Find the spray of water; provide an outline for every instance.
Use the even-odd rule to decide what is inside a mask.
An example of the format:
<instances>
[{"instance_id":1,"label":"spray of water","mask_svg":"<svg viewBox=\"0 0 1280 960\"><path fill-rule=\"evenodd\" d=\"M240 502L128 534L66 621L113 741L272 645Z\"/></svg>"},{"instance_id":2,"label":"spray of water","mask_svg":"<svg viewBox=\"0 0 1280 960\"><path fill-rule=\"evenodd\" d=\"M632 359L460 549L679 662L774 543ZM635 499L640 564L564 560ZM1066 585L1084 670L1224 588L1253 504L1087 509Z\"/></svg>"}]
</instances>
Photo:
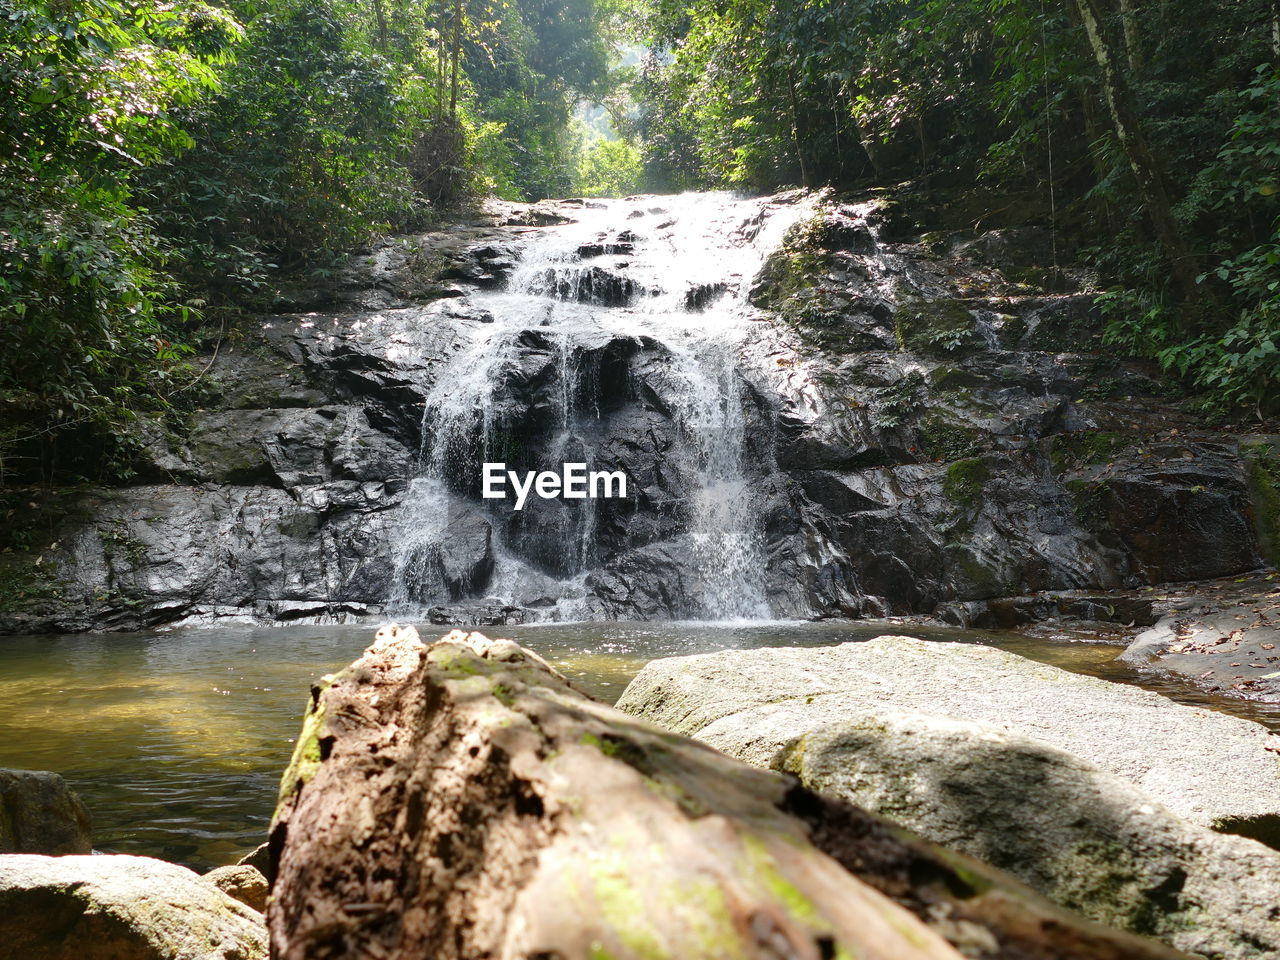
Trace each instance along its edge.
<instances>
[{"instance_id":1,"label":"spray of water","mask_svg":"<svg viewBox=\"0 0 1280 960\"><path fill-rule=\"evenodd\" d=\"M801 204L770 209L764 202L713 193L610 201L582 212L578 222L545 229L527 243L504 291L473 293L472 302L493 317L492 323L477 324L440 372L424 407L419 477L410 486L396 538L391 606L411 614L433 604L471 597L512 604L531 593L553 598L547 617L571 618L583 609L584 579L601 560L597 544L597 506L591 499L573 501L555 516L561 555L555 576L531 566L523 542L503 542L500 523L492 523L495 560L485 583L467 583L449 575L448 557L460 518L486 511L468 484L485 460L505 459L522 412L513 408L504 384L530 348L552 351L557 409L549 453L554 462L535 466L555 470L566 460L592 460L591 423L600 420L592 352L615 338L648 339L668 356L679 448L671 453L696 479L686 511L703 617L716 620L768 618L762 538L745 458L749 397L737 364L748 328L746 289L765 257L804 210Z\"/></svg>"}]
</instances>

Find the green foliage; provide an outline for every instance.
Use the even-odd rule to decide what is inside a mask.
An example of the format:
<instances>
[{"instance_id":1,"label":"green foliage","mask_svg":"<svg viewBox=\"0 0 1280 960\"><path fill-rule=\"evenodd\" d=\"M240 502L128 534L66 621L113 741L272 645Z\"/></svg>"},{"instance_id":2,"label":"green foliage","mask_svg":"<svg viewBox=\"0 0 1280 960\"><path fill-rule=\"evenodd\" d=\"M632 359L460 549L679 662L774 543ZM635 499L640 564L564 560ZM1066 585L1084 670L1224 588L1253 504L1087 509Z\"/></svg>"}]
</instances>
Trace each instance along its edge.
<instances>
[{"instance_id":1,"label":"green foliage","mask_svg":"<svg viewBox=\"0 0 1280 960\"><path fill-rule=\"evenodd\" d=\"M1054 229L1062 253L1087 259L1114 288L1108 304L1106 345L1154 361L1221 410L1272 415L1279 402L1276 304L1280 286L1280 80L1273 38L1280 18L1270 0L1169 0L1158 5L1104 5L1102 32L1124 85L1107 97L1093 47L1079 23L1079 3L1048 5L1027 0L857 0L843 3L749 0L647 0L635 31L654 51L631 87L641 109L633 126L650 178L672 188L714 184L767 189L785 184L918 181L930 191L943 184L981 185L990 201L973 215L980 224L1039 222ZM1143 173L1168 199L1167 218L1153 211L1152 187L1142 188L1112 104L1132 100L1134 125L1153 158ZM920 347L942 355L963 350L969 339L958 324L921 337ZM1019 214L1003 195L1036 199ZM1052 276L1047 262L1028 275ZM944 212L957 220L970 203ZM951 228L975 226L967 214Z\"/></svg>"},{"instance_id":2,"label":"green foliage","mask_svg":"<svg viewBox=\"0 0 1280 960\"><path fill-rule=\"evenodd\" d=\"M337 0L284 0L249 20L239 57L224 73L221 91L189 110L183 119L195 142L180 158L150 171L144 179L147 202L161 217L166 233L182 249L184 277L223 299L262 289L273 266L318 261L364 241L376 231L412 222L417 197L405 165L398 162L433 104L426 84L409 70L372 51L349 23L350 12Z\"/></svg>"},{"instance_id":3,"label":"green foliage","mask_svg":"<svg viewBox=\"0 0 1280 960\"><path fill-rule=\"evenodd\" d=\"M162 272L167 249L147 214L132 204L132 181L138 169L167 157L191 141L173 119L176 111L216 85L216 72L241 29L224 11L195 2L182 8L96 0L49 3L27 0L0 0L0 101L3 105L3 135L0 139L0 389L0 471L30 472L32 462L51 455L43 439L75 428L87 436L122 434L137 408L164 406L182 375L187 348L178 343L174 330L192 316Z\"/></svg>"},{"instance_id":4,"label":"green foliage","mask_svg":"<svg viewBox=\"0 0 1280 960\"><path fill-rule=\"evenodd\" d=\"M232 0L225 6L152 0L0 0L0 481L52 476L125 477L131 468L131 423L140 412L162 411L180 397L192 398L192 347L240 309L269 307L278 273L304 266L323 275L333 259L386 230L414 228L474 196L494 192L517 199L567 193L577 180L576 140L567 134L577 96L606 96L613 10L600 0L429 0ZM615 186L630 175L620 154L595 172Z\"/></svg>"},{"instance_id":5,"label":"green foliage","mask_svg":"<svg viewBox=\"0 0 1280 960\"><path fill-rule=\"evenodd\" d=\"M878 390L874 403L872 425L879 429L893 430L905 424L923 408L924 404L922 396L924 385L924 378L919 372L911 372L891 385Z\"/></svg>"},{"instance_id":6,"label":"green foliage","mask_svg":"<svg viewBox=\"0 0 1280 960\"><path fill-rule=\"evenodd\" d=\"M578 170L578 193L590 197L621 197L639 192L643 185L643 169L639 151L632 145L622 140L597 139L582 155Z\"/></svg>"}]
</instances>

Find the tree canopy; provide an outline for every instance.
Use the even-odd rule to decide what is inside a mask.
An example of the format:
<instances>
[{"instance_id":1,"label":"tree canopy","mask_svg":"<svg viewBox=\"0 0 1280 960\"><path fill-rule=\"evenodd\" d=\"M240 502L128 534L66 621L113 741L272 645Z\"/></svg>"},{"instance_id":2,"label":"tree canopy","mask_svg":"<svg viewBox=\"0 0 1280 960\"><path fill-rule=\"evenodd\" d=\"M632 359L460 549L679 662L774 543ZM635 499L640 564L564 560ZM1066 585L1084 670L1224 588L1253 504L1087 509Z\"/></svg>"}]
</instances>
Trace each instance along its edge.
<instances>
[{"instance_id":1,"label":"tree canopy","mask_svg":"<svg viewBox=\"0 0 1280 960\"><path fill-rule=\"evenodd\" d=\"M788 185L856 187L905 183L949 203L967 193L1051 227L1064 255L1092 264L1106 283L1107 338L1116 349L1151 359L1204 398L1207 415L1275 414L1280 338L1280 7L1264 0L781 0L0 0L0 472L48 476L59 453L84 476L124 469L129 420L192 397L192 350L238 310L263 308L281 271L318 268L383 232L420 228L484 194L516 199L715 187L766 190ZM582 104L600 104L593 124L583 123Z\"/></svg>"}]
</instances>

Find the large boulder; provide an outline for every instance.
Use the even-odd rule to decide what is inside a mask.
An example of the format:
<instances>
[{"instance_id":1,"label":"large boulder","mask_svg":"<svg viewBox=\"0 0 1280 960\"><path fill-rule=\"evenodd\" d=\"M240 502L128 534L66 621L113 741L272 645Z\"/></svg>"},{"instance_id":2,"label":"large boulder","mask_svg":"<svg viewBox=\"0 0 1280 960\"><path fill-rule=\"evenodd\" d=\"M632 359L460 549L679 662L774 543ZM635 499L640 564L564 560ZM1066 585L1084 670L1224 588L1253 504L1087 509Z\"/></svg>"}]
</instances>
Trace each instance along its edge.
<instances>
[{"instance_id":1,"label":"large boulder","mask_svg":"<svg viewBox=\"0 0 1280 960\"><path fill-rule=\"evenodd\" d=\"M1280 854L1250 839L1223 835L1182 820L1125 781L1059 749L998 727L920 715L885 713L860 717L813 730L784 747L773 765L799 776L806 786L884 816L947 848L959 850L1011 873L1060 904L1100 922L1157 937L1189 952L1235 960L1280 955L1280 919L1273 907L1280 899Z\"/></svg>"},{"instance_id":2,"label":"large boulder","mask_svg":"<svg viewBox=\"0 0 1280 960\"><path fill-rule=\"evenodd\" d=\"M428 648L412 630L389 626L355 664L315 685L270 834L271 855L278 868L268 915L274 958L348 957L522 960L781 958L859 957L865 960L1004 960L1138 960L1182 956L1152 942L1085 922L1053 906L1023 885L971 859L924 844L852 806L814 794L783 775L755 769L628 716L579 693L543 661L512 643L456 631Z\"/></svg>"},{"instance_id":3,"label":"large boulder","mask_svg":"<svg viewBox=\"0 0 1280 960\"><path fill-rule=\"evenodd\" d=\"M14 854L0 857L0 953L25 960L258 960L268 955L262 915L233 899L186 868L150 858L130 856L84 856L50 857Z\"/></svg>"},{"instance_id":4,"label":"large boulder","mask_svg":"<svg viewBox=\"0 0 1280 960\"><path fill-rule=\"evenodd\" d=\"M893 636L817 649L755 649L655 661L646 666L625 691L618 707L676 732L694 736L740 759L767 766L785 743L853 715L889 711L928 714L995 725L1063 749L1131 783L1190 822L1258 838L1273 846L1280 842L1280 762L1268 731L1257 723L1173 702L1153 692L1083 676L982 645L932 642Z\"/></svg>"},{"instance_id":5,"label":"large boulder","mask_svg":"<svg viewBox=\"0 0 1280 960\"><path fill-rule=\"evenodd\" d=\"M29 853L55 855L88 854L92 849L90 817L85 806L60 775L50 772L0 769L0 853Z\"/></svg>"}]
</instances>

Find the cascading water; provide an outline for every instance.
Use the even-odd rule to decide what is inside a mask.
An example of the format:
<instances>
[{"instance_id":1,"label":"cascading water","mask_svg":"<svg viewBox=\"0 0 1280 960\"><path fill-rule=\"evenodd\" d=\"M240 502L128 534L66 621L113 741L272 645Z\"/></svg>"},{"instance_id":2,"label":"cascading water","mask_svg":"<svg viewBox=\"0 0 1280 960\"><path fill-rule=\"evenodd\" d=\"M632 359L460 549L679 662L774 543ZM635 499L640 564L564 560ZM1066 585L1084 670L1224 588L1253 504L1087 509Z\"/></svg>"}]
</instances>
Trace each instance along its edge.
<instances>
[{"instance_id":1,"label":"cascading water","mask_svg":"<svg viewBox=\"0 0 1280 960\"><path fill-rule=\"evenodd\" d=\"M803 211L802 204L778 205L718 193L596 202L575 210L576 222L544 228L525 244L504 290L472 293L470 301L483 320L466 329L468 338L439 372L424 407L420 472L406 498L396 539L391 607L413 614L437 604L475 601L523 608L538 617L564 619L611 615L593 596L593 574L616 553L657 543L675 544L665 554L695 595L683 601L657 602L656 614L714 619L758 619L770 616L758 509L752 479L770 466L748 452L752 399L737 365L750 324L746 290L766 255ZM502 461L514 468L558 471L565 461L635 467L629 452L648 444L657 453L630 477L631 512L606 511L595 499L540 502L513 514L509 502L479 499L481 464ZM619 407L629 404L629 419L619 428ZM481 560L461 563L457 555L468 552Z\"/></svg>"}]
</instances>

